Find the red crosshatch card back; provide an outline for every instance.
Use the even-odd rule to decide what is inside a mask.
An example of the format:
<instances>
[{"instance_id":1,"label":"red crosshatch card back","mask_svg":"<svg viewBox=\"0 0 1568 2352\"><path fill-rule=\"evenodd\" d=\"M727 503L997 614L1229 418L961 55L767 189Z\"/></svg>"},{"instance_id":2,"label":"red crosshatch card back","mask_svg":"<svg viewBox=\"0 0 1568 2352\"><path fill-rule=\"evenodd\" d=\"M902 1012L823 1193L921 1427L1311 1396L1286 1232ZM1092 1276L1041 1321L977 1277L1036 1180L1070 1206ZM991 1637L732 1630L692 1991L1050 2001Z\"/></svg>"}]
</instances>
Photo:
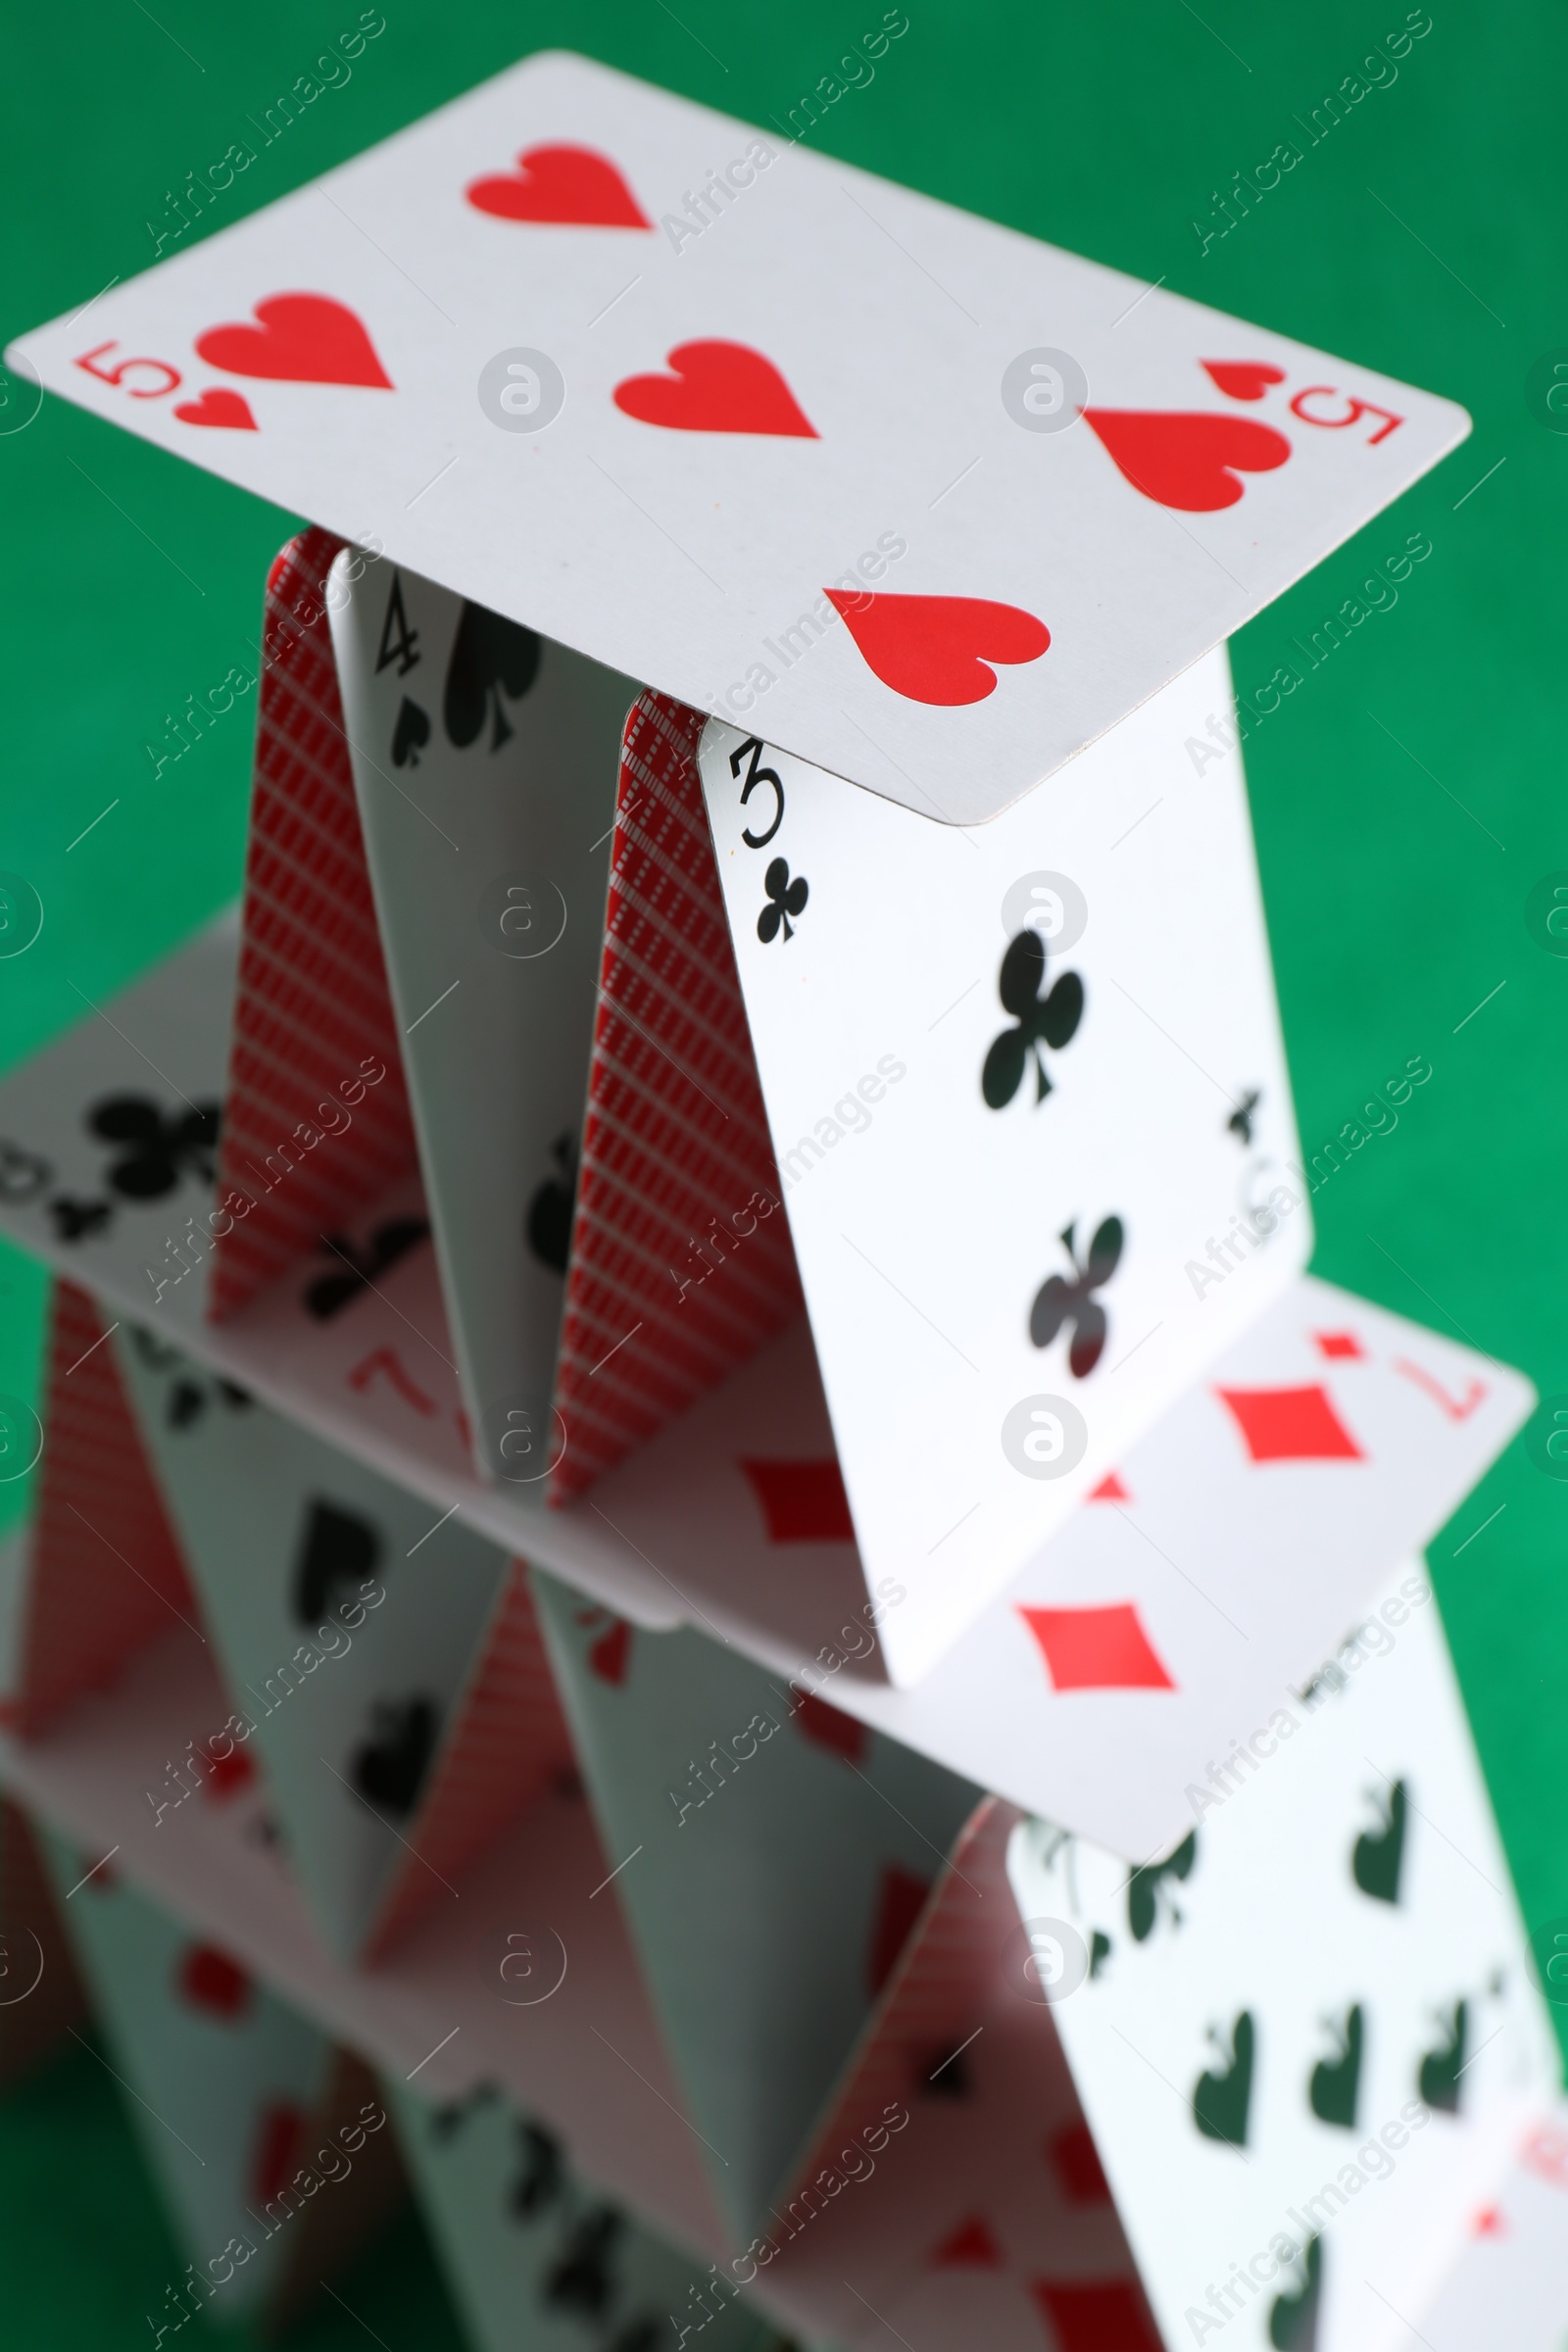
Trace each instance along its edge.
<instances>
[{"instance_id":1,"label":"red crosshatch card back","mask_svg":"<svg viewBox=\"0 0 1568 2352\"><path fill-rule=\"evenodd\" d=\"M567 1500L744 1362L804 1304L695 760L703 716L666 697L644 693L629 714L622 751L601 989L555 1400L568 1440L551 1480L550 1500Z\"/></svg>"},{"instance_id":2,"label":"red crosshatch card back","mask_svg":"<svg viewBox=\"0 0 1568 2352\"><path fill-rule=\"evenodd\" d=\"M216 1242L207 1310L216 1321L231 1315L287 1267L321 1254L321 1235L339 1231L417 1163L416 1148L357 807L328 621L325 577L344 542L314 527L284 546L269 574L240 959L216 1192L220 1208L235 1196L251 1203ZM368 1085L365 1075L379 1066L385 1075Z\"/></svg>"},{"instance_id":3,"label":"red crosshatch card back","mask_svg":"<svg viewBox=\"0 0 1568 2352\"><path fill-rule=\"evenodd\" d=\"M40 1470L17 1688L4 1702L5 1719L24 1736L33 1736L81 1694L109 1684L140 1646L184 1623L194 1641L201 1618L180 1551L143 1450L109 1338L95 1302L69 1281L57 1280L53 1293L46 1373L45 1442Z\"/></svg>"}]
</instances>

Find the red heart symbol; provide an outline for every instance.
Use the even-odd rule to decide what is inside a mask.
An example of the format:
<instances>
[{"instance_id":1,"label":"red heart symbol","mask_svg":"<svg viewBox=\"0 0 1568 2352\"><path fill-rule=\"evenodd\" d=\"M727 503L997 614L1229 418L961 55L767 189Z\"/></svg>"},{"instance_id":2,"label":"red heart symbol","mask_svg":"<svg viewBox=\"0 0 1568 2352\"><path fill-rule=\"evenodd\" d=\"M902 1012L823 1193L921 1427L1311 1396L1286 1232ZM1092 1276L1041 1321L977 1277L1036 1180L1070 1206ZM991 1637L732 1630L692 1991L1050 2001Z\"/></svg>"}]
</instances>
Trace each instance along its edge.
<instances>
[{"instance_id":1,"label":"red heart symbol","mask_svg":"<svg viewBox=\"0 0 1568 2352\"><path fill-rule=\"evenodd\" d=\"M207 1777L204 1783L205 1793L215 1802L223 1802L256 1780L256 1766L247 1749L235 1746L223 1757L209 1756Z\"/></svg>"},{"instance_id":2,"label":"red heart symbol","mask_svg":"<svg viewBox=\"0 0 1568 2352\"><path fill-rule=\"evenodd\" d=\"M287 2101L266 2106L259 2119L251 2160L251 2197L265 2207L285 2187L296 2166L296 2156L302 2152L301 2145L309 2130L310 2118L302 2108Z\"/></svg>"},{"instance_id":3,"label":"red heart symbol","mask_svg":"<svg viewBox=\"0 0 1568 2352\"><path fill-rule=\"evenodd\" d=\"M252 1985L247 1975L227 1954L211 1944L194 1944L185 1951L178 1973L178 1990L188 2005L205 2010L226 2023L234 2022L249 2005Z\"/></svg>"},{"instance_id":4,"label":"red heart symbol","mask_svg":"<svg viewBox=\"0 0 1568 2352\"><path fill-rule=\"evenodd\" d=\"M182 420L193 425L253 430L259 429L245 398L231 389L213 387L204 390L198 398L176 405L173 414Z\"/></svg>"},{"instance_id":5,"label":"red heart symbol","mask_svg":"<svg viewBox=\"0 0 1568 2352\"><path fill-rule=\"evenodd\" d=\"M1257 421L1209 413L1149 413L1085 409L1084 416L1127 480L1149 498L1167 507L1194 513L1224 509L1240 501L1245 487L1231 467L1251 471L1272 470L1292 455L1290 442L1273 428Z\"/></svg>"},{"instance_id":6,"label":"red heart symbol","mask_svg":"<svg viewBox=\"0 0 1568 2352\"><path fill-rule=\"evenodd\" d=\"M1031 613L1007 604L972 598L843 591L828 587L824 593L844 619L869 668L889 687L909 699L931 705L957 706L978 702L993 693L998 681L990 662L1029 662L1041 657L1051 644L1049 629Z\"/></svg>"},{"instance_id":7,"label":"red heart symbol","mask_svg":"<svg viewBox=\"0 0 1568 2352\"><path fill-rule=\"evenodd\" d=\"M1206 362L1200 363L1218 388L1229 396L1245 401L1254 401L1262 398L1266 387L1286 380L1284 370L1267 363Z\"/></svg>"},{"instance_id":8,"label":"red heart symbol","mask_svg":"<svg viewBox=\"0 0 1568 2352\"><path fill-rule=\"evenodd\" d=\"M516 172L481 176L466 189L466 200L478 210L502 219L563 224L620 226L648 230L652 226L617 169L608 159L587 148L570 144L541 144L519 153Z\"/></svg>"},{"instance_id":9,"label":"red heart symbol","mask_svg":"<svg viewBox=\"0 0 1568 2352\"><path fill-rule=\"evenodd\" d=\"M600 1679L617 1687L624 1682L628 1666L633 1629L628 1621L614 1620L610 1627L588 1649L588 1661L591 1671Z\"/></svg>"},{"instance_id":10,"label":"red heart symbol","mask_svg":"<svg viewBox=\"0 0 1568 2352\"><path fill-rule=\"evenodd\" d=\"M652 373L627 378L613 389L614 404L629 416L657 426L691 431L735 432L816 438L816 432L796 402L779 370L764 356L742 344L719 340L685 342L667 354L668 374Z\"/></svg>"},{"instance_id":11,"label":"red heart symbol","mask_svg":"<svg viewBox=\"0 0 1568 2352\"><path fill-rule=\"evenodd\" d=\"M210 329L196 339L195 350L208 364L241 375L296 381L393 388L378 360L364 325L353 311L329 297L307 293L284 293L257 302L253 307L256 323L228 323Z\"/></svg>"}]
</instances>

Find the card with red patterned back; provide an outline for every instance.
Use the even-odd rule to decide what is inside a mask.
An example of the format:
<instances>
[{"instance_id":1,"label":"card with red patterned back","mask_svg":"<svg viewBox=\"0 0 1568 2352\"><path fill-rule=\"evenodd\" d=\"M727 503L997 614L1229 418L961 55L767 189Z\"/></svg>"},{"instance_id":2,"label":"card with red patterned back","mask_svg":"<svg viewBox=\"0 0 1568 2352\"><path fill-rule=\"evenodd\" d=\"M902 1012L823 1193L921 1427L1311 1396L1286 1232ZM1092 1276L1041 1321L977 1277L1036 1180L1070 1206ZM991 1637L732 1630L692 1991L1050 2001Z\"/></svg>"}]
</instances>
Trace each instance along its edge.
<instances>
[{"instance_id":1,"label":"card with red patterned back","mask_svg":"<svg viewBox=\"0 0 1568 2352\"><path fill-rule=\"evenodd\" d=\"M702 715L666 697L644 693L628 718L622 756L602 977L556 1396L568 1440L551 1479L551 1501L566 1501L743 1363L802 1306L802 1297L695 760Z\"/></svg>"},{"instance_id":2,"label":"card with red patterned back","mask_svg":"<svg viewBox=\"0 0 1568 2352\"><path fill-rule=\"evenodd\" d=\"M86 1691L109 1685L141 1645L176 1627L200 1642L199 1609L159 1489L150 1471L99 1308L86 1293L59 1279L54 1287L47 1352L45 1429L15 1687L3 1703L3 1719L25 1737L35 1736Z\"/></svg>"},{"instance_id":3,"label":"card with red patterned back","mask_svg":"<svg viewBox=\"0 0 1568 2352\"><path fill-rule=\"evenodd\" d=\"M218 1201L249 1200L216 1245L207 1311L219 1321L232 1314L288 1266L320 1251L322 1235L337 1231L416 1165L416 1150L356 801L328 623L325 581L342 540L312 527L282 549L269 577L240 962L218 1174ZM329 1150L315 1152L302 1135L340 1115Z\"/></svg>"},{"instance_id":4,"label":"card with red patterned back","mask_svg":"<svg viewBox=\"0 0 1568 2352\"><path fill-rule=\"evenodd\" d=\"M540 1632L525 1562L514 1561L449 1736L437 1758L411 1831L413 1848L383 1895L380 1913L367 1937L366 1958L371 1961L385 1951L444 1891L443 1882L455 1879L534 1797L574 1768L572 1745Z\"/></svg>"}]
</instances>

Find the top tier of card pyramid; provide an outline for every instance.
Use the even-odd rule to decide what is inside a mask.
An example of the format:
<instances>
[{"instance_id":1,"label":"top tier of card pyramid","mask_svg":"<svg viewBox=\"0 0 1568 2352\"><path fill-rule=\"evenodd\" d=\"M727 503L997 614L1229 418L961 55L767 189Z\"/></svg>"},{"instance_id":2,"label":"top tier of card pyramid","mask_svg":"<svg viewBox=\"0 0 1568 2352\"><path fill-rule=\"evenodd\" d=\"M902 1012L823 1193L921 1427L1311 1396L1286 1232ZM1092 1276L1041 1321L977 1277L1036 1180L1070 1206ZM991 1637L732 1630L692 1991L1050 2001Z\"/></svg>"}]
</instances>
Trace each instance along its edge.
<instances>
[{"instance_id":1,"label":"top tier of card pyramid","mask_svg":"<svg viewBox=\"0 0 1568 2352\"><path fill-rule=\"evenodd\" d=\"M1469 429L1458 407L916 194L567 54L537 56L310 185L20 340L11 359L53 390L514 620L875 792L950 824L993 818L1216 645L1443 457Z\"/></svg>"}]
</instances>

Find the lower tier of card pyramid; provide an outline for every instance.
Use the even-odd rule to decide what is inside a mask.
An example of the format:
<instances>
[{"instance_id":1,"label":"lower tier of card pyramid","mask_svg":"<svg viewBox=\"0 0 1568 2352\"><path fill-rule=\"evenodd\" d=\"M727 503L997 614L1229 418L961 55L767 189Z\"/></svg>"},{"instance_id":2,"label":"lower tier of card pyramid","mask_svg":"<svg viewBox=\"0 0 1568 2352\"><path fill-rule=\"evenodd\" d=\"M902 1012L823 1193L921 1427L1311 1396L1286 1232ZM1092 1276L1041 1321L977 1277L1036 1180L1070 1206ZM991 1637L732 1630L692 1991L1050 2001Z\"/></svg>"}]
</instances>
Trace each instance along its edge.
<instances>
[{"instance_id":1,"label":"lower tier of card pyramid","mask_svg":"<svg viewBox=\"0 0 1568 2352\"><path fill-rule=\"evenodd\" d=\"M1396 2352L1411 2324L1438 2352L1477 2352L1494 2339L1475 2315L1508 2308L1514 2352L1552 2352L1568 2312L1555 2259L1568 2178L1557 2058L1423 1562L1409 1557L1348 1611L1314 1667L1238 1726L1185 1788L1189 1827L1136 1861L1015 1805L841 1705L834 1678L782 1675L701 1627L645 1627L437 1517L321 1443L301 1469L302 1434L198 1365L138 1349L69 1294L56 1312L64 1405L41 1468L37 1516L5 1562L12 1726L0 1741L8 1810L0 1896L7 1954L38 1953L9 2042L20 2067L94 2017L189 2262L149 2323L156 2338L193 2306L279 2321L374 2230L413 2182L478 2351L661 2352L704 2331L718 2345L907 2346L1137 2352L1194 2342ZM1302 1423L1254 1398L1238 1409L1264 1454ZM1040 1630L1060 1703L1076 1701L1070 1632ZM205 1496L169 1473L170 1447L204 1430ZM1128 1697L1170 1696L1146 1669Z\"/></svg>"}]
</instances>

